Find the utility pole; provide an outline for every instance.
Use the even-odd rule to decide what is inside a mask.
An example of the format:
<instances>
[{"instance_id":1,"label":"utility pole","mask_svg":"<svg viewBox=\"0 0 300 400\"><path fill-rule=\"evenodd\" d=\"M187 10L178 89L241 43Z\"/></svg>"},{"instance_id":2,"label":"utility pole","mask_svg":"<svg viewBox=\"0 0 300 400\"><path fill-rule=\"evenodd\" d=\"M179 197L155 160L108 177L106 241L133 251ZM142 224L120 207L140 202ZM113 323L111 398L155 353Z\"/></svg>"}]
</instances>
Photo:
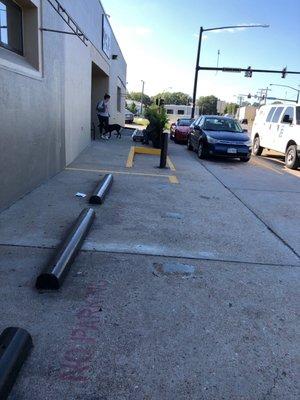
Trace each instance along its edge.
<instances>
[{"instance_id":1,"label":"utility pole","mask_svg":"<svg viewBox=\"0 0 300 400\"><path fill-rule=\"evenodd\" d=\"M268 88L268 87L266 88L259 89L260 91L260 98L259 105L262 99L263 101L264 99L264 104L266 104L266 101L268 96L268 92L272 90Z\"/></svg>"},{"instance_id":2,"label":"utility pole","mask_svg":"<svg viewBox=\"0 0 300 400\"><path fill-rule=\"evenodd\" d=\"M141 99L140 113L142 117L143 107L143 103L144 89L145 81L141 80L142 84Z\"/></svg>"}]
</instances>

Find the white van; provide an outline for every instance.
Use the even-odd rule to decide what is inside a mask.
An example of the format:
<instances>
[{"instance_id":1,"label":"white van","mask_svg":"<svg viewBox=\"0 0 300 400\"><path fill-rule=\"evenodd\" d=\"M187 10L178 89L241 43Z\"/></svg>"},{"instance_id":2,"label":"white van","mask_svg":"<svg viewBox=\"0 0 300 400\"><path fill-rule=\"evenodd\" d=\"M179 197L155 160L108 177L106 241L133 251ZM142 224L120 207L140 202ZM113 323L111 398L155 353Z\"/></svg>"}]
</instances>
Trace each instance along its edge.
<instances>
[{"instance_id":1,"label":"white van","mask_svg":"<svg viewBox=\"0 0 300 400\"><path fill-rule=\"evenodd\" d=\"M277 151L285 154L285 163L288 168L297 169L300 165L300 105L295 103L291 104L287 104L266 105L261 107L257 112L252 129L253 151L254 155L261 155L264 148Z\"/></svg>"}]
</instances>

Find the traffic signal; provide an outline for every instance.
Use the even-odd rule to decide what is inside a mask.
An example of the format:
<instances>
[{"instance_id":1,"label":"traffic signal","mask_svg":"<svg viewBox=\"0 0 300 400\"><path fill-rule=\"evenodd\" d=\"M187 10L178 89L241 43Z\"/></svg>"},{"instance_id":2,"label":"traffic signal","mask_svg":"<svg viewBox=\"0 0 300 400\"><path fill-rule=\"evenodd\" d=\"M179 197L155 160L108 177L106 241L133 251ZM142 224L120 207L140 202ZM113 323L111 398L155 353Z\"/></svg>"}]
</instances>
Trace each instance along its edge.
<instances>
[{"instance_id":1,"label":"traffic signal","mask_svg":"<svg viewBox=\"0 0 300 400\"><path fill-rule=\"evenodd\" d=\"M164 101L165 100L161 98L160 100L159 98L159 106L162 107L163 107L165 103Z\"/></svg>"},{"instance_id":2,"label":"traffic signal","mask_svg":"<svg viewBox=\"0 0 300 400\"><path fill-rule=\"evenodd\" d=\"M287 67L285 67L284 69L283 67L282 74L281 78L285 78L286 77L286 73Z\"/></svg>"},{"instance_id":3,"label":"traffic signal","mask_svg":"<svg viewBox=\"0 0 300 400\"><path fill-rule=\"evenodd\" d=\"M245 72L245 77L251 78L252 77L252 73L251 66L249 66Z\"/></svg>"},{"instance_id":4,"label":"traffic signal","mask_svg":"<svg viewBox=\"0 0 300 400\"><path fill-rule=\"evenodd\" d=\"M159 106L159 98L156 98L155 101L156 106Z\"/></svg>"},{"instance_id":5,"label":"traffic signal","mask_svg":"<svg viewBox=\"0 0 300 400\"><path fill-rule=\"evenodd\" d=\"M250 99L251 98L251 94L249 93L247 97L248 98Z\"/></svg>"}]
</instances>

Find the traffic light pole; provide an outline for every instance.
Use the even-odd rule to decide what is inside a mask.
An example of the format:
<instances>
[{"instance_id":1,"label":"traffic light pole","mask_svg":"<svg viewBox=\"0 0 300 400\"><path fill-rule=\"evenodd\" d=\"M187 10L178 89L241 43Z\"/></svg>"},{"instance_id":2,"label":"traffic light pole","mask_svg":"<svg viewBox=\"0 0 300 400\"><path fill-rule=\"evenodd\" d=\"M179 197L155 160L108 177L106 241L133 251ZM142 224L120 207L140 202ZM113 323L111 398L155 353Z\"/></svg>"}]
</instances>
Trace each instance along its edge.
<instances>
[{"instance_id":1,"label":"traffic light pole","mask_svg":"<svg viewBox=\"0 0 300 400\"><path fill-rule=\"evenodd\" d=\"M193 96L192 103L191 118L194 118L195 114L196 100L197 89L198 77L199 65L200 57L201 45L202 41L203 27L200 27L199 39L198 44L197 56L196 60L195 75L194 81Z\"/></svg>"},{"instance_id":2,"label":"traffic light pole","mask_svg":"<svg viewBox=\"0 0 300 400\"><path fill-rule=\"evenodd\" d=\"M198 66L198 70L215 71L227 72L238 73L245 72L249 73L249 68L241 68L221 67L217 67L219 68L213 67L202 67ZM283 77L284 79L287 74L294 74L299 75L300 71L287 71L285 67L283 70L275 70L255 69L251 69L252 74L253 73L255 72L260 73L278 73L282 74L282 79Z\"/></svg>"},{"instance_id":3,"label":"traffic light pole","mask_svg":"<svg viewBox=\"0 0 300 400\"><path fill-rule=\"evenodd\" d=\"M160 146L161 150L160 155L160 163L159 168L166 168L167 157L168 149L168 133L163 130L161 134L160 141ZM159 113L161 114L164 107L164 101L163 99L159 99L158 102L159 109Z\"/></svg>"}]
</instances>

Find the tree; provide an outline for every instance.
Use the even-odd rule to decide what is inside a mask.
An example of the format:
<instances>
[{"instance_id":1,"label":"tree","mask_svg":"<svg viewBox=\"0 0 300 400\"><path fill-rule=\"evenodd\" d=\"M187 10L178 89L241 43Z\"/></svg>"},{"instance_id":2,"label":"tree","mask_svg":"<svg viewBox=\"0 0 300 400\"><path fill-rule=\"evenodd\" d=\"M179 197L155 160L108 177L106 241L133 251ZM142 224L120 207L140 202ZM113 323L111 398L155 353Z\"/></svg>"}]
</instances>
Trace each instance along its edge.
<instances>
[{"instance_id":1,"label":"tree","mask_svg":"<svg viewBox=\"0 0 300 400\"><path fill-rule=\"evenodd\" d=\"M192 100L192 99L188 94L181 92L162 92L164 93L159 93L156 95L152 97L152 99L154 103L157 98L163 98L165 102L165 104L174 105L189 105L189 104Z\"/></svg>"},{"instance_id":2,"label":"tree","mask_svg":"<svg viewBox=\"0 0 300 400\"><path fill-rule=\"evenodd\" d=\"M140 102L141 100L142 93L140 92L131 92L127 94L127 99L128 99ZM143 94L143 105L147 105L148 106L152 104L151 99L149 95Z\"/></svg>"},{"instance_id":3,"label":"tree","mask_svg":"<svg viewBox=\"0 0 300 400\"><path fill-rule=\"evenodd\" d=\"M224 110L224 114L229 114L234 116L235 115L238 108L239 107L238 104L234 103L227 103Z\"/></svg>"},{"instance_id":4,"label":"tree","mask_svg":"<svg viewBox=\"0 0 300 400\"><path fill-rule=\"evenodd\" d=\"M216 97L212 95L210 96L201 96L197 101L197 105L199 108L199 110L200 114L211 115L216 115L217 113L217 101L218 101L217 97Z\"/></svg>"},{"instance_id":5,"label":"tree","mask_svg":"<svg viewBox=\"0 0 300 400\"><path fill-rule=\"evenodd\" d=\"M137 107L135 103L133 101L131 104L127 106L127 109L133 113L134 114L138 113L137 112Z\"/></svg>"}]
</instances>

